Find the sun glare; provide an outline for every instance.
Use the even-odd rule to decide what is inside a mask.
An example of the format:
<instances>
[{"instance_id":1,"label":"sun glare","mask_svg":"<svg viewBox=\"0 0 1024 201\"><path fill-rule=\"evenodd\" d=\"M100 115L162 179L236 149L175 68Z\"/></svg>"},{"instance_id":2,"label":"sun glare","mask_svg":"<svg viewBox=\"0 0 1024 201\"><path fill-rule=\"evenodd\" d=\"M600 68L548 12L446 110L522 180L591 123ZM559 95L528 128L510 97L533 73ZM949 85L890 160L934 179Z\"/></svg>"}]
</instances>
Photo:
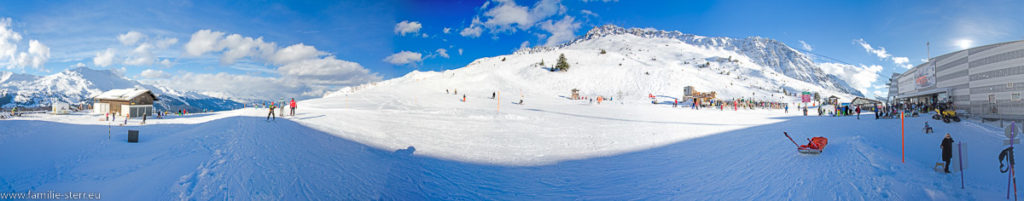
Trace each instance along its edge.
<instances>
[{"instance_id":1,"label":"sun glare","mask_svg":"<svg viewBox=\"0 0 1024 201\"><path fill-rule=\"evenodd\" d=\"M958 41L957 44L961 49L966 49L970 47L973 41L972 41L968 39L962 39Z\"/></svg>"}]
</instances>

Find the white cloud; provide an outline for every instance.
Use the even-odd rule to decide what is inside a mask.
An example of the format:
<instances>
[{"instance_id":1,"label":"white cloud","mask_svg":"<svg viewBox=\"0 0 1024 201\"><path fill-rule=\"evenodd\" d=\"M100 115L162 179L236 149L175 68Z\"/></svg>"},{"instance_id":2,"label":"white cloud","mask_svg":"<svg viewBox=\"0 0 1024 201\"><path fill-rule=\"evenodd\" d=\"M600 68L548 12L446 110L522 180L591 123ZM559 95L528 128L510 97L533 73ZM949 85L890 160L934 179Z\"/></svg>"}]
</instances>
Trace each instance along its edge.
<instances>
[{"instance_id":1,"label":"white cloud","mask_svg":"<svg viewBox=\"0 0 1024 201\"><path fill-rule=\"evenodd\" d=\"M860 91L864 94L868 94L868 88L879 78L878 73L882 71L882 67L878 65L872 65L868 66L862 65L858 66L836 63L822 63L818 66L827 74L835 75L855 89Z\"/></svg>"},{"instance_id":2,"label":"white cloud","mask_svg":"<svg viewBox=\"0 0 1024 201\"><path fill-rule=\"evenodd\" d=\"M525 49L530 47L530 43L529 41L525 41L521 43L519 47L519 50Z\"/></svg>"},{"instance_id":3,"label":"white cloud","mask_svg":"<svg viewBox=\"0 0 1024 201\"><path fill-rule=\"evenodd\" d=\"M443 29L443 33L445 34L449 34L451 32L451 28L448 27L444 27Z\"/></svg>"},{"instance_id":4,"label":"white cloud","mask_svg":"<svg viewBox=\"0 0 1024 201\"><path fill-rule=\"evenodd\" d=\"M538 22L557 14L564 13L566 8L560 4L560 0L543 0L536 2L532 8L528 8L524 6L517 5L514 1L497 1L498 5L482 13L487 19L481 23L493 32L515 31L517 29L526 30L534 26ZM486 4L480 8L487 8Z\"/></svg>"},{"instance_id":5,"label":"white cloud","mask_svg":"<svg viewBox=\"0 0 1024 201\"><path fill-rule=\"evenodd\" d=\"M449 54L448 54L446 49L442 48L440 48L435 51L440 57L446 58L450 58Z\"/></svg>"},{"instance_id":6,"label":"white cloud","mask_svg":"<svg viewBox=\"0 0 1024 201\"><path fill-rule=\"evenodd\" d=\"M115 59L115 54L114 49L110 48L109 48L102 52L97 52L95 57L93 58L93 62L96 66L105 67L113 64Z\"/></svg>"},{"instance_id":7,"label":"white cloud","mask_svg":"<svg viewBox=\"0 0 1024 201\"><path fill-rule=\"evenodd\" d=\"M574 18L570 16L566 16L560 21L553 23L549 20L541 24L541 29L542 29L551 33L551 36L548 37L545 46L551 46L560 44L571 40L575 38L574 31L580 28L581 24L577 22L574 22Z\"/></svg>"},{"instance_id":8,"label":"white cloud","mask_svg":"<svg viewBox=\"0 0 1024 201\"><path fill-rule=\"evenodd\" d=\"M461 36L466 37L475 38L480 36L483 31L483 29L479 24L481 23L478 17L475 17L469 27L463 29L460 33Z\"/></svg>"},{"instance_id":9,"label":"white cloud","mask_svg":"<svg viewBox=\"0 0 1024 201\"><path fill-rule=\"evenodd\" d=\"M72 65L68 67L75 68L86 67L86 64L80 62L78 63L77 63L73 65Z\"/></svg>"},{"instance_id":10,"label":"white cloud","mask_svg":"<svg viewBox=\"0 0 1024 201\"><path fill-rule=\"evenodd\" d=\"M800 40L799 43L800 43L802 48L807 51L813 51L813 50L812 46L805 42L806 41Z\"/></svg>"},{"instance_id":11,"label":"white cloud","mask_svg":"<svg viewBox=\"0 0 1024 201\"><path fill-rule=\"evenodd\" d=\"M160 70L146 69L147 70L143 70L140 74L141 77L151 79L164 79L169 78L172 76L171 75L165 72Z\"/></svg>"},{"instance_id":12,"label":"white cloud","mask_svg":"<svg viewBox=\"0 0 1024 201\"><path fill-rule=\"evenodd\" d=\"M584 9L579 12L585 16L588 16L599 17L599 15L589 10L585 9Z\"/></svg>"},{"instance_id":13,"label":"white cloud","mask_svg":"<svg viewBox=\"0 0 1024 201\"><path fill-rule=\"evenodd\" d=\"M877 97L885 97L887 93L888 92L883 92L879 90L875 90L874 92L873 90L873 95Z\"/></svg>"},{"instance_id":14,"label":"white cloud","mask_svg":"<svg viewBox=\"0 0 1024 201\"><path fill-rule=\"evenodd\" d=\"M874 48L863 39L858 39L854 41L858 44L868 52L873 54L877 56L879 59L883 59L883 60L889 57L891 57L891 54L887 53L886 49L884 47Z\"/></svg>"},{"instance_id":15,"label":"white cloud","mask_svg":"<svg viewBox=\"0 0 1024 201\"><path fill-rule=\"evenodd\" d=\"M154 63L156 59L152 52L154 46L148 43L142 43L132 51L132 56L125 59L124 64L137 66L140 65L149 65Z\"/></svg>"},{"instance_id":16,"label":"white cloud","mask_svg":"<svg viewBox=\"0 0 1024 201\"><path fill-rule=\"evenodd\" d=\"M36 40L30 40L28 52L21 52L14 60L14 65L22 67L26 66L30 66L33 68L40 68L47 61L50 56L50 49L45 45ZM9 66L8 68L13 68Z\"/></svg>"},{"instance_id":17,"label":"white cloud","mask_svg":"<svg viewBox=\"0 0 1024 201\"><path fill-rule=\"evenodd\" d=\"M396 53L385 58L384 61L395 65L399 65L414 64L422 61L422 54L414 52L406 51L402 51L397 53Z\"/></svg>"},{"instance_id":18,"label":"white cloud","mask_svg":"<svg viewBox=\"0 0 1024 201\"><path fill-rule=\"evenodd\" d=\"M162 66L167 67L171 67L173 65L173 61L172 63L169 59L164 59L159 62Z\"/></svg>"},{"instance_id":19,"label":"white cloud","mask_svg":"<svg viewBox=\"0 0 1024 201\"><path fill-rule=\"evenodd\" d=\"M0 60L11 58L15 56L17 51L17 43L23 38L20 34L10 29L11 23L11 18L0 18Z\"/></svg>"},{"instance_id":20,"label":"white cloud","mask_svg":"<svg viewBox=\"0 0 1024 201\"><path fill-rule=\"evenodd\" d=\"M412 21L412 22L403 20L405 21L400 22L395 25L394 31L396 34L405 35L408 33L417 33L422 28L422 24L416 21Z\"/></svg>"},{"instance_id":21,"label":"white cloud","mask_svg":"<svg viewBox=\"0 0 1024 201\"><path fill-rule=\"evenodd\" d=\"M892 57L893 61L897 64L905 64L909 62L909 58L907 57Z\"/></svg>"},{"instance_id":22,"label":"white cloud","mask_svg":"<svg viewBox=\"0 0 1024 201\"><path fill-rule=\"evenodd\" d=\"M221 39L225 34L222 32L217 32L206 29L207 30L200 30L191 35L190 41L185 44L185 51L186 55L191 56L199 56L207 52L221 51L224 48L218 45L218 44Z\"/></svg>"},{"instance_id":23,"label":"white cloud","mask_svg":"<svg viewBox=\"0 0 1024 201\"><path fill-rule=\"evenodd\" d=\"M423 38L427 38L430 36L426 33L422 33L421 36Z\"/></svg>"},{"instance_id":24,"label":"white cloud","mask_svg":"<svg viewBox=\"0 0 1024 201\"><path fill-rule=\"evenodd\" d=\"M328 54L317 50L314 46L309 46L299 43L284 48L277 51L270 59L274 64L285 65L290 63L304 60L315 59L322 55Z\"/></svg>"},{"instance_id":25,"label":"white cloud","mask_svg":"<svg viewBox=\"0 0 1024 201\"><path fill-rule=\"evenodd\" d=\"M7 60L6 68L8 69L23 68L27 66L38 69L42 69L43 64L50 58L50 48L37 40L29 40L29 44L27 52L18 52L18 47L17 43L21 41L22 37L21 34L10 28L12 20L9 18L0 18L0 61Z\"/></svg>"},{"instance_id":26,"label":"white cloud","mask_svg":"<svg viewBox=\"0 0 1024 201\"><path fill-rule=\"evenodd\" d=\"M463 49L461 48L458 49L458 54L461 56L463 53Z\"/></svg>"},{"instance_id":27,"label":"white cloud","mask_svg":"<svg viewBox=\"0 0 1024 201\"><path fill-rule=\"evenodd\" d=\"M265 58L274 56L275 52L274 52L277 47L275 43L269 43L265 42L260 38L245 37L239 34L232 34L225 37L217 43L217 51L225 49L221 56L220 60L222 64L233 64L239 59L246 57L255 58Z\"/></svg>"},{"instance_id":28,"label":"white cloud","mask_svg":"<svg viewBox=\"0 0 1024 201\"><path fill-rule=\"evenodd\" d=\"M295 78L315 84L347 85L358 84L369 81L379 80L378 76L372 74L366 69L358 63L336 59L332 56L324 58L300 61L288 64L277 69L279 73L287 78Z\"/></svg>"},{"instance_id":29,"label":"white cloud","mask_svg":"<svg viewBox=\"0 0 1024 201\"><path fill-rule=\"evenodd\" d=\"M863 39L858 39L853 41L858 44L868 52L873 54L881 60L890 59L897 65L908 69L913 67L913 65L909 63L909 58L905 57L895 57L888 53L884 47L874 48Z\"/></svg>"},{"instance_id":30,"label":"white cloud","mask_svg":"<svg viewBox=\"0 0 1024 201\"><path fill-rule=\"evenodd\" d=\"M134 31L130 31L124 34L120 34L117 38L123 45L131 46L134 45L141 40L146 37L145 35L139 32Z\"/></svg>"},{"instance_id":31,"label":"white cloud","mask_svg":"<svg viewBox=\"0 0 1024 201\"><path fill-rule=\"evenodd\" d=\"M179 41L178 40L177 38L166 38L156 42L156 44L157 48L162 49L164 49L170 47L170 46L175 44Z\"/></svg>"}]
</instances>

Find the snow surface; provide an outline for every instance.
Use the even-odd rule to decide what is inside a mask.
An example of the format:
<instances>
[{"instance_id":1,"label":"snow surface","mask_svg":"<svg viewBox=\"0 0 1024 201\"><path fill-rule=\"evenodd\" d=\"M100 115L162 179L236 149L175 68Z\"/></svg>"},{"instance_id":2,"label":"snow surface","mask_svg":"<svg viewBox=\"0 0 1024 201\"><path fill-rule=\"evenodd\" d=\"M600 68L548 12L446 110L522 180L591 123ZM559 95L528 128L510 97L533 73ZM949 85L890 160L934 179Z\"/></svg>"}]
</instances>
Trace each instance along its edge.
<instances>
[{"instance_id":1,"label":"snow surface","mask_svg":"<svg viewBox=\"0 0 1024 201\"><path fill-rule=\"evenodd\" d=\"M0 192L53 191L102 192L105 199L128 200L180 199L185 200L222 200L394 199L549 200L580 199L621 200L625 199L746 200L991 200L1004 198L1006 175L999 173L995 156L1001 148L1002 130L971 121L943 125L925 117L907 119L907 163L900 163L899 120L874 120L868 112L860 121L852 117L804 117L778 110L733 111L679 109L664 105L605 104L565 106L509 105L500 116L468 104L450 112L394 111L399 103L384 103L368 108L355 101L341 102L339 108L328 109L314 101L301 102L298 116L265 121L264 110L247 109L150 120L142 127L135 118L126 127L111 126L112 136L107 140L108 123L96 115L33 115L0 122L0 161ZM966 190L959 189L959 175L935 173L931 168L940 156L938 145L946 131L967 145ZM787 131L798 140L815 136L829 137L830 143L821 155L800 155L780 132ZM141 143L125 143L127 129L141 129ZM922 134L920 128L924 121L930 121L937 134ZM398 146L402 148L383 148L377 144ZM383 132L362 133L379 127Z\"/></svg>"},{"instance_id":2,"label":"snow surface","mask_svg":"<svg viewBox=\"0 0 1024 201\"><path fill-rule=\"evenodd\" d=\"M267 110L254 108L147 119L146 125L132 118L125 127L91 114L52 115L32 114L0 122L0 192L52 191L101 192L104 199L129 200L539 200L1004 200L1006 175L998 173L997 155L1003 138L1000 128L969 121L947 124L931 121L927 114L906 120L906 163L901 163L900 120L845 117L805 117L779 110L722 111L711 109L672 108L667 102L682 95L684 86L696 86L699 91L717 90L720 98L750 98L793 103L797 97L783 96L778 89L810 90L850 98L840 87L799 79L765 66L734 50L691 44L672 37L649 37L633 34L603 34L595 38L552 49L525 51L510 55L480 59L463 68L442 72L414 72L396 79L346 88L321 98L299 101L296 116L266 121ZM966 189L959 189L960 175L935 173L931 167L939 160L942 132L969 146L965 155ZM830 142L821 155L800 155L781 132L788 132L799 142L814 136L827 136ZM568 72L550 72L544 69L553 65L559 54L565 54L572 66ZM574 87L585 97L614 97L600 104L565 98ZM141 130L141 143L125 143L128 129ZM920 127L929 120L937 133L922 134ZM687 59L713 63L701 69ZM661 104L651 104L646 94L657 95Z\"/></svg>"}]
</instances>

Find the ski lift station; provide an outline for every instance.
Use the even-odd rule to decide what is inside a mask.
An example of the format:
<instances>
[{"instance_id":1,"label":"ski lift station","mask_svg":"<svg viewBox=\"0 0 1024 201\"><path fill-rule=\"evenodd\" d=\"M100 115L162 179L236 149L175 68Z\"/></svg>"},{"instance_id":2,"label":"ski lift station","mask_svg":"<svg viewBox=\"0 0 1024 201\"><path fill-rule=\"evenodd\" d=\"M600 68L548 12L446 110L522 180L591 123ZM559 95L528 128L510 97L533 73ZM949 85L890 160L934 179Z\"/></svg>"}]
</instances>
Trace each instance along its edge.
<instances>
[{"instance_id":1,"label":"ski lift station","mask_svg":"<svg viewBox=\"0 0 1024 201\"><path fill-rule=\"evenodd\" d=\"M895 103L914 103L927 104L952 102L954 106L958 110L985 118L1008 119L1016 119L1024 117L1024 103L1021 96L1024 91L1024 46L1024 40L986 45L962 50L935 57L901 74L893 74L889 81L889 99Z\"/></svg>"},{"instance_id":2,"label":"ski lift station","mask_svg":"<svg viewBox=\"0 0 1024 201\"><path fill-rule=\"evenodd\" d=\"M154 112L153 103L159 99L149 90L136 88L131 88L129 89L116 89L105 92L95 97L94 98L94 102L93 113L98 114L114 114L119 116L140 117L144 115L147 116L153 115Z\"/></svg>"}]
</instances>

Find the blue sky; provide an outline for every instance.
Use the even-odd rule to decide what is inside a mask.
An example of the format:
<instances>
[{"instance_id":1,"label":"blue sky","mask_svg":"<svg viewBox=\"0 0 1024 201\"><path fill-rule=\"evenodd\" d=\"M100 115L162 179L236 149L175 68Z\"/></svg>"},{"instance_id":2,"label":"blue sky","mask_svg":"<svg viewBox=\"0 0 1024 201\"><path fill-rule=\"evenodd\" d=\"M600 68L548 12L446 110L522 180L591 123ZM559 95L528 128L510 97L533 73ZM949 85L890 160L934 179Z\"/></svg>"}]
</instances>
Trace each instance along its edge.
<instances>
[{"instance_id":1,"label":"blue sky","mask_svg":"<svg viewBox=\"0 0 1024 201\"><path fill-rule=\"evenodd\" d=\"M583 34L594 26L613 24L625 27L649 27L708 36L744 37L758 36L776 39L793 47L831 58L824 62L838 63L825 67L869 94L886 91L882 86L890 73L903 71L926 58L925 42L931 42L932 57L960 49L965 40L972 46L1024 39L1024 20L1017 12L1024 10L1024 3L1017 1L615 1L590 0L492 1L471 0L457 1L385 1L274 1L252 2L190 1L5 1L0 8L0 32L0 68L6 71L43 75L78 66L116 70L131 78L193 90L223 91L240 96L290 96L311 97L345 86L401 76L412 70L438 70L462 67L477 58L508 54L519 48L557 44Z\"/></svg>"}]
</instances>

